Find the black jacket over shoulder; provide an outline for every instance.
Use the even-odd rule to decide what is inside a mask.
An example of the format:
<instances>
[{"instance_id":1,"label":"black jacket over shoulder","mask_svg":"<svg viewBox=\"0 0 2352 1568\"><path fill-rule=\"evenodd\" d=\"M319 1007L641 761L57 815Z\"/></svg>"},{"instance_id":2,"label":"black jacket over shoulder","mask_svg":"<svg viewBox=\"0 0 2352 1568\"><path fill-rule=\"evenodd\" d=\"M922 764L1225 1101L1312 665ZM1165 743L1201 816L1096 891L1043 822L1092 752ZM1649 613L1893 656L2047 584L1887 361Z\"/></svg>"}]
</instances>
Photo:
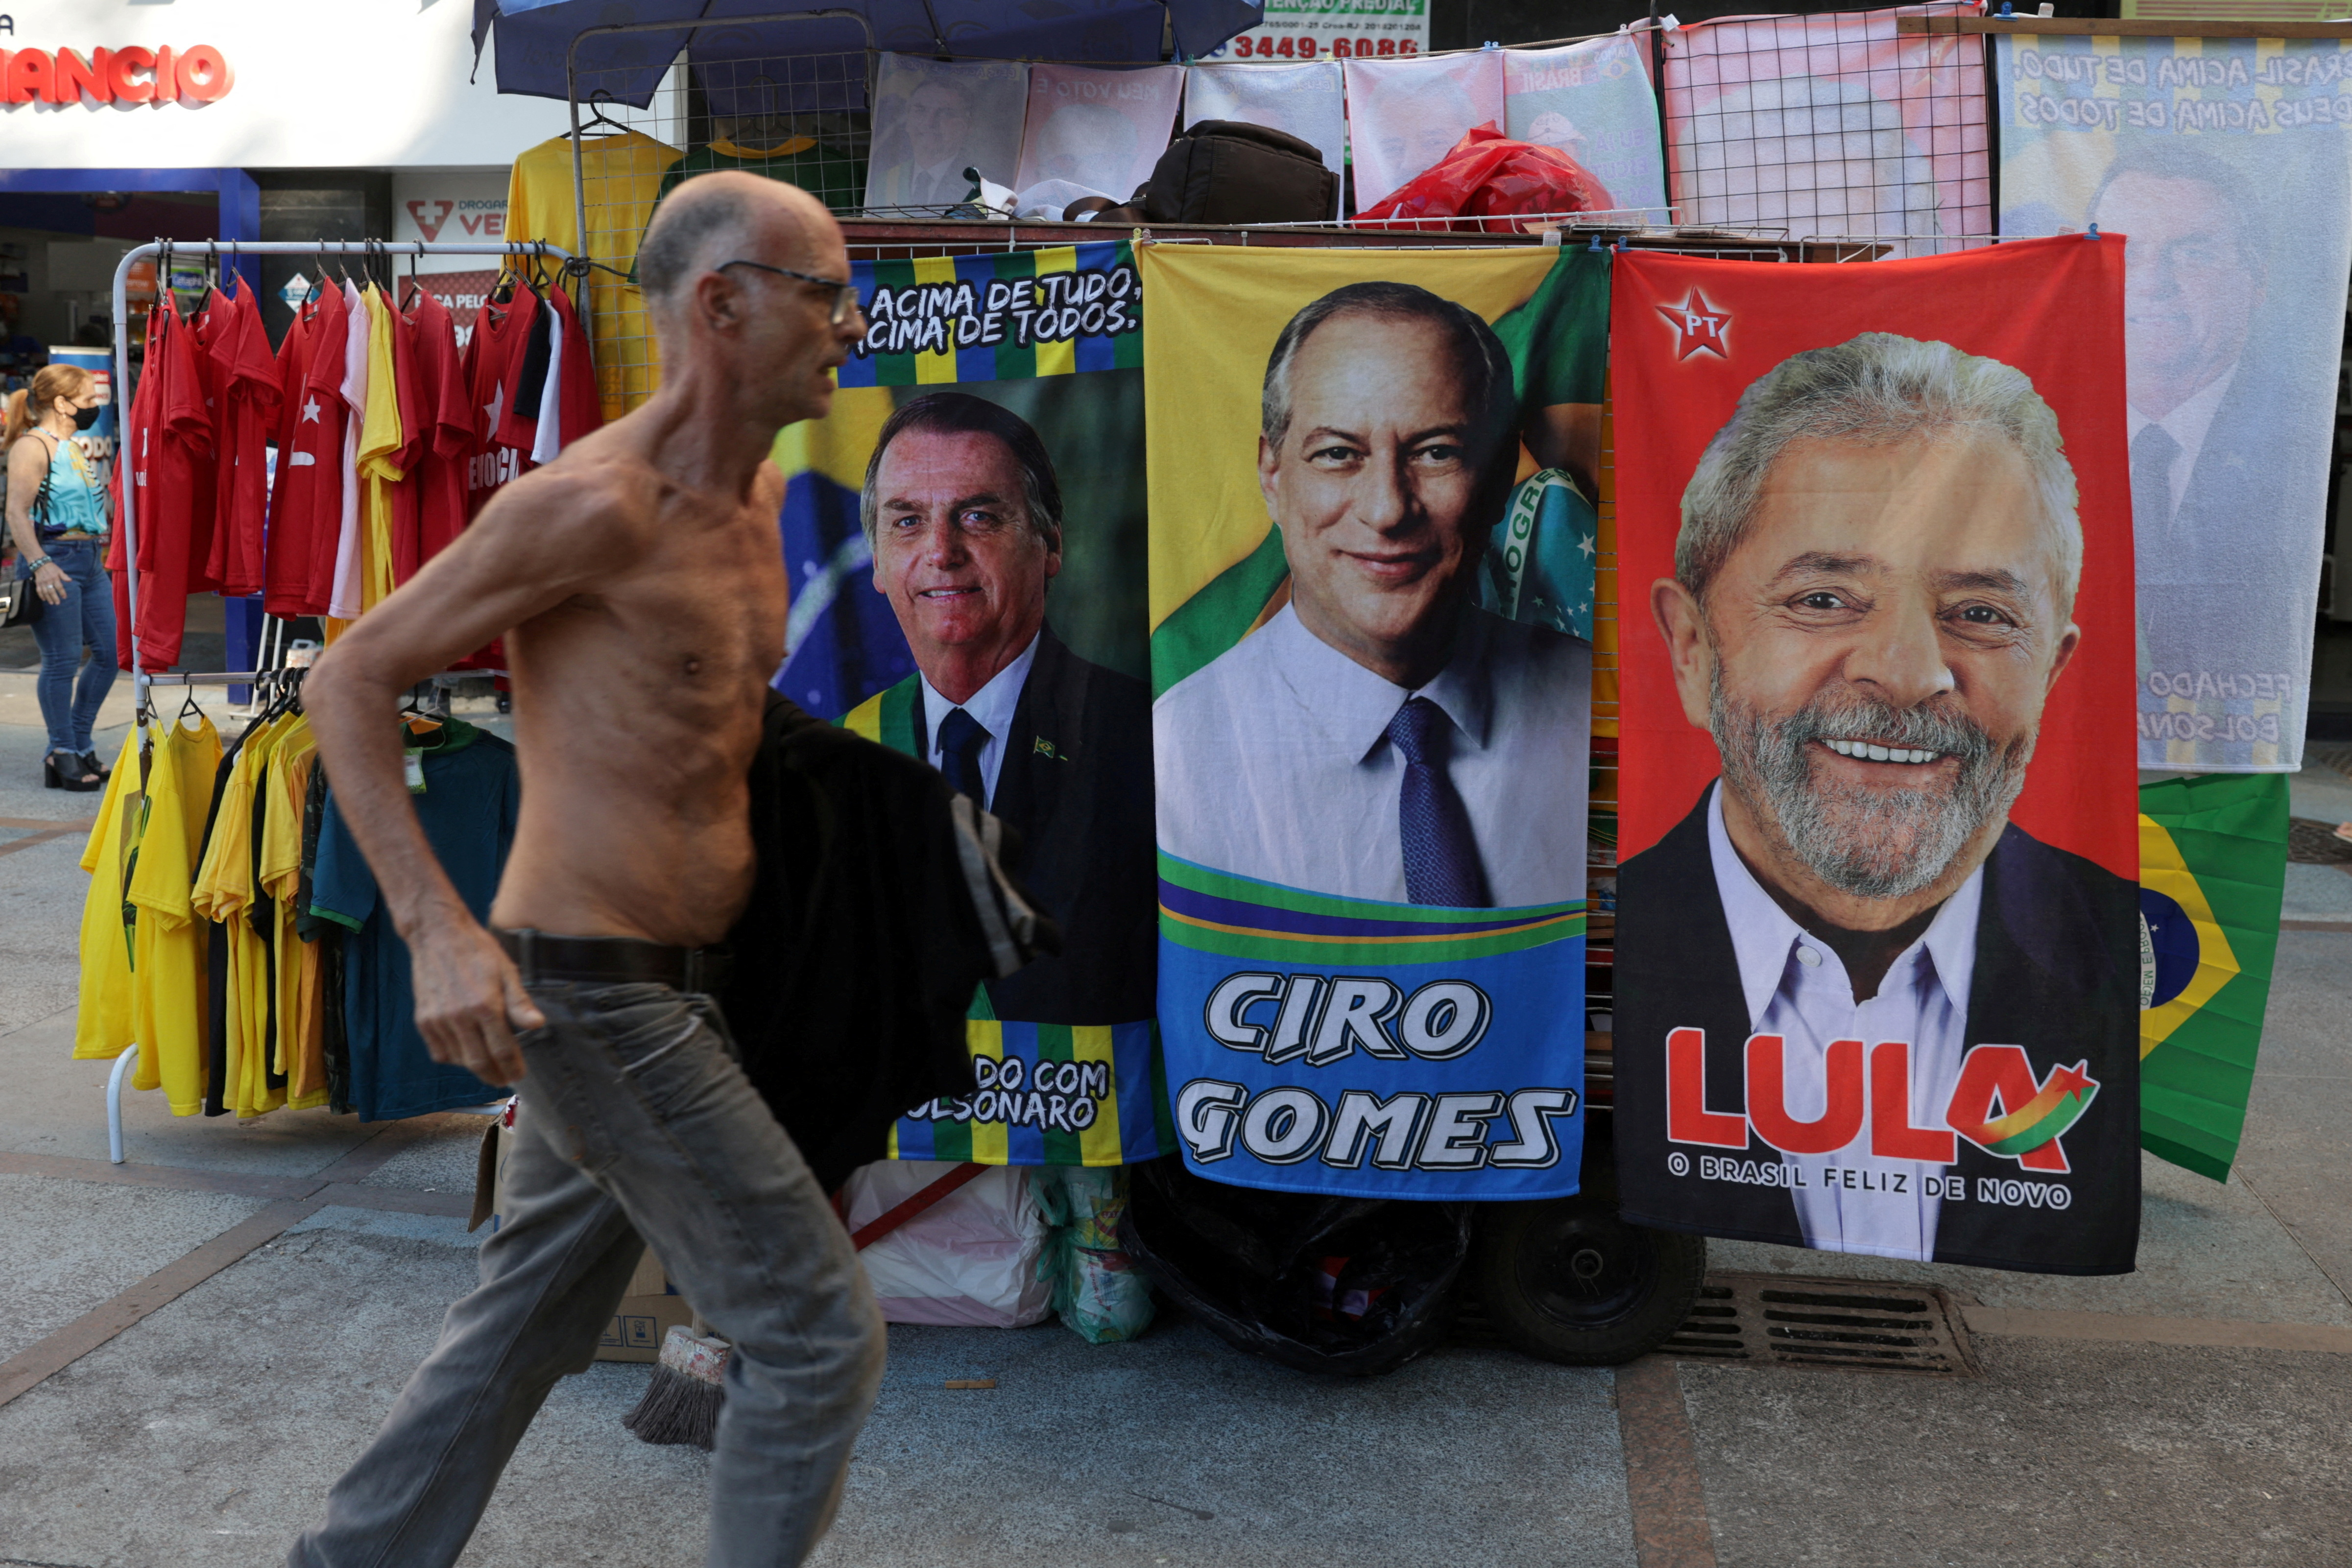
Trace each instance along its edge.
<instances>
[{"instance_id":1,"label":"black jacket over shoulder","mask_svg":"<svg viewBox=\"0 0 2352 1568\"><path fill-rule=\"evenodd\" d=\"M1059 942L1049 920L1008 956L1004 930L1005 905L1026 897L974 855L986 852L956 825L954 796L942 776L923 762L813 717L771 693L750 780L751 830L759 863L751 897L729 938L735 960L720 1001L750 1077L828 1191L856 1167L883 1156L891 1123L930 1099L974 1092L964 1020L976 987Z\"/></svg>"},{"instance_id":2,"label":"black jacket over shoulder","mask_svg":"<svg viewBox=\"0 0 2352 1568\"><path fill-rule=\"evenodd\" d=\"M1064 938L1062 952L987 986L995 1017L1035 1023L1099 1025L1149 1019L1155 1012L1158 902L1150 693L1144 683L1087 661L1071 651L1048 625L1040 633L1036 654L1017 702L989 810L1019 838L1021 852L1013 861L1024 886L1056 921ZM911 750L928 757L922 704L913 703Z\"/></svg>"},{"instance_id":3,"label":"black jacket over shoulder","mask_svg":"<svg viewBox=\"0 0 2352 1568\"><path fill-rule=\"evenodd\" d=\"M1940 1206L1936 1261L2062 1274L2116 1274L2134 1269L2139 1212L2137 887L2085 859L2044 844L2011 824L1987 860L1964 1042L2021 1045L2037 1077L2083 1060L2100 1088L2091 1106L2062 1140L2071 1174L2032 1172L1959 1139L1954 1175L1967 1178L1969 1198ZM1751 1030L1732 939L1713 873L1706 797L1657 844L1625 862L1620 872L1615 974L1615 1142L1625 1218L1646 1226L1804 1246L1791 1196L1778 1186L1701 1179L1703 1154L1776 1165L1780 1154L1752 1134L1745 1153L1668 1144L1666 1036L1677 1027L1704 1029L1706 1108L1726 1113L1745 1104L1745 1043ZM1978 1201L1980 1176L2065 1185L2067 1207ZM1917 1124L1933 1125L1941 1108L1915 1107ZM1674 1176L1668 1162L1677 1153L1690 1162L1687 1175Z\"/></svg>"}]
</instances>

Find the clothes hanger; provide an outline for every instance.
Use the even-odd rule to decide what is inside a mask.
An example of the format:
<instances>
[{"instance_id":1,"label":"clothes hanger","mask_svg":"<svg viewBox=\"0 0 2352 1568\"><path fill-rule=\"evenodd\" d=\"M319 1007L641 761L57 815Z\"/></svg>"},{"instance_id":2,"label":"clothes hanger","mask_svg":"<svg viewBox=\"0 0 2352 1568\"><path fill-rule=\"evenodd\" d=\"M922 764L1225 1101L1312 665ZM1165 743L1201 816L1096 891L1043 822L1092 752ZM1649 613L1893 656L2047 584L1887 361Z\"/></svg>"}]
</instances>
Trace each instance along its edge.
<instances>
[{"instance_id":1,"label":"clothes hanger","mask_svg":"<svg viewBox=\"0 0 2352 1568\"><path fill-rule=\"evenodd\" d=\"M439 731L443 727L440 719L422 712L419 706L419 687L410 687L399 713L408 732L415 737L430 736Z\"/></svg>"},{"instance_id":2,"label":"clothes hanger","mask_svg":"<svg viewBox=\"0 0 2352 1568\"><path fill-rule=\"evenodd\" d=\"M509 242L508 248L500 256L499 273L488 293L488 303L494 306L504 306L510 303L519 277L516 258L520 246L515 242Z\"/></svg>"},{"instance_id":3,"label":"clothes hanger","mask_svg":"<svg viewBox=\"0 0 2352 1568\"><path fill-rule=\"evenodd\" d=\"M610 118L605 111L605 106L614 101L610 89L600 88L593 91L586 101L593 111L590 118L581 125L578 134L583 138L589 130L602 126L622 135L631 134L631 128Z\"/></svg>"},{"instance_id":4,"label":"clothes hanger","mask_svg":"<svg viewBox=\"0 0 2352 1568\"><path fill-rule=\"evenodd\" d=\"M194 699L194 686L188 685L184 688L184 703L174 720L175 724L184 724L192 714L200 722L209 722L208 717Z\"/></svg>"}]
</instances>

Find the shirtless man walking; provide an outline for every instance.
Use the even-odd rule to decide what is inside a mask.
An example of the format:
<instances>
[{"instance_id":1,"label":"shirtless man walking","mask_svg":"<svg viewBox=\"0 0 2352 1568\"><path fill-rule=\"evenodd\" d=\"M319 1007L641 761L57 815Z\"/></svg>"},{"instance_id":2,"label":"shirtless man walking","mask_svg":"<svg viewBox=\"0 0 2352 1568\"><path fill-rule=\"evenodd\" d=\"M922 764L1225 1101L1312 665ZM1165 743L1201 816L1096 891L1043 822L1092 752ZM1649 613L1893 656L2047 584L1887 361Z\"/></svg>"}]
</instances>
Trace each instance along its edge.
<instances>
[{"instance_id":1,"label":"shirtless man walking","mask_svg":"<svg viewBox=\"0 0 2352 1568\"><path fill-rule=\"evenodd\" d=\"M847 1239L800 1155L736 1064L715 1005L712 954L745 904L755 874L746 789L767 683L782 660L787 596L776 528L783 482L767 455L779 427L827 412L835 368L863 333L841 233L821 204L797 189L736 172L691 180L664 203L640 249L639 274L659 339L664 384L650 402L509 486L458 540L340 638L309 677L304 699L334 793L415 960L416 1022L436 1061L463 1063L488 1083L528 1082L508 1172L512 1212L480 1250L480 1286L449 1310L439 1343L402 1392L375 1442L331 1491L325 1521L293 1546L292 1568L424 1568L457 1561L527 1426L559 1376L585 1368L648 1239L697 1309L734 1346L710 1478L709 1565L798 1564L830 1524L853 1443L879 1381L885 1343L877 1310ZM515 689L521 816L487 931L464 907L427 845L405 790L395 706L401 692L503 633Z\"/></svg>"}]
</instances>

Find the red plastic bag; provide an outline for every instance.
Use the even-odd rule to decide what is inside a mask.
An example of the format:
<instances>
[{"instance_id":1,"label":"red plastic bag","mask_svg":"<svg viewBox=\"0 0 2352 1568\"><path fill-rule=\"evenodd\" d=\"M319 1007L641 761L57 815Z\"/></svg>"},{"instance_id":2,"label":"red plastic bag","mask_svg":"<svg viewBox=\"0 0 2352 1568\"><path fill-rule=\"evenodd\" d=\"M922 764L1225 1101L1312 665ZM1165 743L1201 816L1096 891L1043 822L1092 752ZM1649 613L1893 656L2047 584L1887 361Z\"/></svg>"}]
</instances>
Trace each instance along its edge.
<instances>
[{"instance_id":1,"label":"red plastic bag","mask_svg":"<svg viewBox=\"0 0 2352 1568\"><path fill-rule=\"evenodd\" d=\"M1507 139L1491 121L1470 130L1437 163L1358 216L1358 223L1378 227L1434 227L1417 219L1504 217L1509 214L1555 214L1609 210L1615 204L1602 183L1567 153L1546 146ZM1451 224L1456 229L1513 232L1518 225L1504 222Z\"/></svg>"}]
</instances>

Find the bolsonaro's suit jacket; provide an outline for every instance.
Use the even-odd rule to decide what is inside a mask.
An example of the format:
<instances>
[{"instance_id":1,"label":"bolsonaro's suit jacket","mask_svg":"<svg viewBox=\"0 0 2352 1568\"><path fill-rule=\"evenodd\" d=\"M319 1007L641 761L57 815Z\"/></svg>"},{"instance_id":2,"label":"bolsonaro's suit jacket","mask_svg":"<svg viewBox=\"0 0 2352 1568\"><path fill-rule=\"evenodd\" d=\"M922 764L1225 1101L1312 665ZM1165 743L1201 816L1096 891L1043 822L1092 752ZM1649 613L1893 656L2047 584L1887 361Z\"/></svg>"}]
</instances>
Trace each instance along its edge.
<instances>
[{"instance_id":1,"label":"bolsonaro's suit jacket","mask_svg":"<svg viewBox=\"0 0 2352 1568\"><path fill-rule=\"evenodd\" d=\"M1150 695L1143 682L1088 662L1071 652L1048 626L1041 631L1037 651L1016 706L990 810L1019 836L1020 849L1010 868L1061 925L1063 951L985 986L995 1018L1037 1023L1098 1025L1150 1019L1156 1009L1157 894ZM873 697L845 722L898 749L927 758L929 749L919 674Z\"/></svg>"}]
</instances>

